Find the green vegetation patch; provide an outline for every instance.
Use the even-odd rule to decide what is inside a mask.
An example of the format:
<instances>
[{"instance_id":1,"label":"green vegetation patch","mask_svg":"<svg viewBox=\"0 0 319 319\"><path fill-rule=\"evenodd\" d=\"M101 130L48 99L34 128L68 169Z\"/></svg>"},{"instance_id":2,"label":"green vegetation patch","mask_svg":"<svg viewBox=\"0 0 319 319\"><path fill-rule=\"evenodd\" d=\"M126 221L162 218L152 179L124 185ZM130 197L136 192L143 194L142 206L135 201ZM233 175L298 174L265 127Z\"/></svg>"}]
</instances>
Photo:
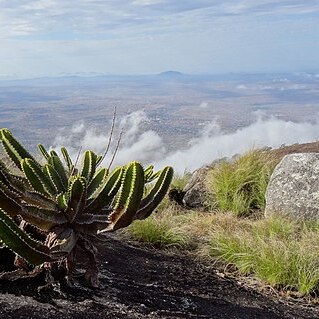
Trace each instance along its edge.
<instances>
[{"instance_id":1,"label":"green vegetation patch","mask_svg":"<svg viewBox=\"0 0 319 319\"><path fill-rule=\"evenodd\" d=\"M265 194L267 185L276 163L276 161L270 158L269 154L260 150L254 150L229 161L222 161L213 167L208 176L208 188L211 195L209 198L211 207L217 207L224 211L231 211L240 216L247 215L253 211L263 209L265 205Z\"/></svg>"},{"instance_id":2,"label":"green vegetation patch","mask_svg":"<svg viewBox=\"0 0 319 319\"><path fill-rule=\"evenodd\" d=\"M319 224L311 222L306 223L293 221L286 218L275 216L269 219L259 218L260 219L240 218L230 212L226 213L217 211L211 212L185 211L172 204L143 222L136 221L126 230L126 234L132 239L161 248L168 248L172 247L189 251L197 258L214 261L218 260L226 265L233 265L229 268L236 273L252 276L269 285L283 291L292 292L300 296L310 295L317 292L319 279Z\"/></svg>"},{"instance_id":3,"label":"green vegetation patch","mask_svg":"<svg viewBox=\"0 0 319 319\"><path fill-rule=\"evenodd\" d=\"M239 220L235 230L230 231L217 226L211 234L209 254L213 257L216 257L225 262L235 265L240 272L244 274L251 274L273 286L287 290L297 291L302 295L313 293L318 288L319 276L319 232L317 227L313 224L301 224L283 218L275 217L270 219L251 222L243 226Z\"/></svg>"},{"instance_id":4,"label":"green vegetation patch","mask_svg":"<svg viewBox=\"0 0 319 319\"><path fill-rule=\"evenodd\" d=\"M156 247L164 248L173 247L186 247L188 244L188 239L186 235L178 226L173 224L169 219L150 217L142 222L140 221L136 221L129 227L129 231L132 238L136 240L150 244Z\"/></svg>"},{"instance_id":5,"label":"green vegetation patch","mask_svg":"<svg viewBox=\"0 0 319 319\"><path fill-rule=\"evenodd\" d=\"M213 208L209 211L202 211L186 210L165 200L158 208L158 212L142 223L136 221L126 230L130 237L136 240L148 243L157 247L176 247L186 249L196 256L213 261L219 260L226 265L231 265L230 270L238 274L255 277L261 281L282 291L292 292L299 296L317 295L319 284L319 223L295 221L282 217L277 216L267 219L263 217L266 187L278 159L272 157L269 153L258 150L254 150L228 161L223 160L214 165L208 175L208 186L210 193L207 198L211 202L209 206ZM184 176L180 176L178 180L183 180ZM251 215L252 211L257 214Z\"/></svg>"},{"instance_id":6,"label":"green vegetation patch","mask_svg":"<svg viewBox=\"0 0 319 319\"><path fill-rule=\"evenodd\" d=\"M184 174L176 173L174 173L174 175L173 179L171 183L171 188L176 188L174 189L182 190L185 188L191 177L191 173L187 172L182 173Z\"/></svg>"}]
</instances>

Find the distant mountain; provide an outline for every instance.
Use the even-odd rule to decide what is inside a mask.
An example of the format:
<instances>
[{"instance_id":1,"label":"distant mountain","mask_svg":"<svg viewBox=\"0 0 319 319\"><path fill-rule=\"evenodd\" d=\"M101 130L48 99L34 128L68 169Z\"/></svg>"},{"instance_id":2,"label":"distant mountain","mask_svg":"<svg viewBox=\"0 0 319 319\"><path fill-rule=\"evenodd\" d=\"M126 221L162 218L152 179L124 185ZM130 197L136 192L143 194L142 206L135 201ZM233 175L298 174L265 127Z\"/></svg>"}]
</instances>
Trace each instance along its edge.
<instances>
[{"instance_id":1,"label":"distant mountain","mask_svg":"<svg viewBox=\"0 0 319 319\"><path fill-rule=\"evenodd\" d=\"M184 76L185 74L182 73L177 71L166 71L164 72L163 72L159 74L158 75L162 77L166 77L173 78Z\"/></svg>"}]
</instances>

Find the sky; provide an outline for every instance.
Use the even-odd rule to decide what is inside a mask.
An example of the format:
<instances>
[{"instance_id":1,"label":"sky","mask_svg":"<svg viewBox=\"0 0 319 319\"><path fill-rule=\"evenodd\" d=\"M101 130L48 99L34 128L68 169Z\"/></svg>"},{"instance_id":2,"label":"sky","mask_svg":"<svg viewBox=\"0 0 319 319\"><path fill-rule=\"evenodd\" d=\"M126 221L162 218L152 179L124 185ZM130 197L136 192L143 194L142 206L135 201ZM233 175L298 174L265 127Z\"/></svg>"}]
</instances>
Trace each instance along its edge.
<instances>
[{"instance_id":1,"label":"sky","mask_svg":"<svg viewBox=\"0 0 319 319\"><path fill-rule=\"evenodd\" d=\"M319 71L319 0L130 0L39 0L35 1L23 0L0 0L0 77L26 77L100 73L107 74L152 74L170 70L174 70L191 74L209 74L247 72L282 72Z\"/></svg>"}]
</instances>

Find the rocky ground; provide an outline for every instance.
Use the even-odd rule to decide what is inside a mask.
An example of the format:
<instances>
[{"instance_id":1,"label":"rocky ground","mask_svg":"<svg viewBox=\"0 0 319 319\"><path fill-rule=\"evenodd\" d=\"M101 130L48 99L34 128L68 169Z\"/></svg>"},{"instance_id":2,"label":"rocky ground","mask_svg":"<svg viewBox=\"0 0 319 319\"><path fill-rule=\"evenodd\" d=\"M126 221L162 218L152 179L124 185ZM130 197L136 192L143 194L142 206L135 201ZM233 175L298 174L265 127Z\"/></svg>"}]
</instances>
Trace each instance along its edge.
<instances>
[{"instance_id":1,"label":"rocky ground","mask_svg":"<svg viewBox=\"0 0 319 319\"><path fill-rule=\"evenodd\" d=\"M101 288L96 290L91 290L87 288L67 289L39 289L41 278L30 280L25 279L14 283L0 281L0 318L13 319L39 319L100 318L243 318L268 318L319 318L319 307L302 304L295 302L291 303L284 299L278 299L275 295L258 293L255 289L246 288L235 280L220 276L212 265L194 260L189 257L136 247L115 238L107 238L104 244L99 247L100 251L99 259Z\"/></svg>"}]
</instances>

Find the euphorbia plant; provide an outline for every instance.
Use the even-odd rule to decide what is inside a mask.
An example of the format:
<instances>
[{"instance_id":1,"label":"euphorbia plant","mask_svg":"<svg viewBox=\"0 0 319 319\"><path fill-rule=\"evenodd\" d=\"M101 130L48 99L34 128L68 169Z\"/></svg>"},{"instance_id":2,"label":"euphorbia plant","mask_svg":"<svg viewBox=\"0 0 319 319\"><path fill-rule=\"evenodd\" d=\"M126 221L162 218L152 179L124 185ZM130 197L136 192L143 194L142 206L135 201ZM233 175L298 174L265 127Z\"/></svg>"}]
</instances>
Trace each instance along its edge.
<instances>
[{"instance_id":1,"label":"euphorbia plant","mask_svg":"<svg viewBox=\"0 0 319 319\"><path fill-rule=\"evenodd\" d=\"M100 167L103 157L96 154L92 151L84 151L81 168L76 168L71 159L66 148L62 147L61 152L62 158L54 151L49 152L40 144L39 149L44 158L44 163L37 161L12 135L8 129L0 129L0 140L10 162L18 168L18 174L2 161L0 161L0 241L17 255L15 264L19 267L28 269L28 264L34 265L36 269L49 268L57 262L65 264L68 282L72 282L72 274L76 265L76 253L79 248L87 254L89 261L85 275L87 282L93 286L98 286L98 273L94 240L99 233L113 231L128 226L136 219L145 219L153 212L166 194L173 176L173 168L168 166L154 174L152 165L144 170L140 162L131 162L124 166L117 167L110 172L107 168ZM28 223L32 225L36 231L42 234L44 240L39 241L26 232L25 228ZM152 186L149 191L145 193L145 184L152 181Z\"/></svg>"}]
</instances>

